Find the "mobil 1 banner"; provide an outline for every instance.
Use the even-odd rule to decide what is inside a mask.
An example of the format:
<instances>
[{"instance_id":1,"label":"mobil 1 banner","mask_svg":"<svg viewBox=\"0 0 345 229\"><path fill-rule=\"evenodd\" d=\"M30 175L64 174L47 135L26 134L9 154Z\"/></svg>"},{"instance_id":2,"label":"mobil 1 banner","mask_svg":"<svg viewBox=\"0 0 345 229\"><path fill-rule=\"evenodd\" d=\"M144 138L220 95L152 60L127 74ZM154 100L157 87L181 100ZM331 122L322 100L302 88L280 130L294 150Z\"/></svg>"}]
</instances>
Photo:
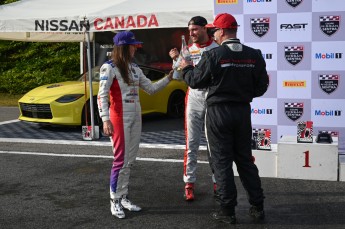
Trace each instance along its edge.
<instances>
[{"instance_id":1,"label":"mobil 1 banner","mask_svg":"<svg viewBox=\"0 0 345 229\"><path fill-rule=\"evenodd\" d=\"M251 114L252 122L253 124L264 125L276 125L277 123L277 99L275 98L256 98L252 101L251 106Z\"/></svg>"},{"instance_id":2,"label":"mobil 1 banner","mask_svg":"<svg viewBox=\"0 0 345 229\"><path fill-rule=\"evenodd\" d=\"M339 100L319 99L313 99L311 102L311 117L314 122L314 125L320 127L345 127L345 120L344 116L345 108L345 100Z\"/></svg>"},{"instance_id":3,"label":"mobil 1 banner","mask_svg":"<svg viewBox=\"0 0 345 229\"><path fill-rule=\"evenodd\" d=\"M345 81L344 83L345 75L345 71L313 71L312 74L312 98L315 99L345 99Z\"/></svg>"},{"instance_id":4,"label":"mobil 1 banner","mask_svg":"<svg viewBox=\"0 0 345 229\"><path fill-rule=\"evenodd\" d=\"M312 45L311 57L312 63L312 68L310 69L317 70L323 70L342 71L344 70L345 62L345 41L334 41L332 42L313 42Z\"/></svg>"}]
</instances>

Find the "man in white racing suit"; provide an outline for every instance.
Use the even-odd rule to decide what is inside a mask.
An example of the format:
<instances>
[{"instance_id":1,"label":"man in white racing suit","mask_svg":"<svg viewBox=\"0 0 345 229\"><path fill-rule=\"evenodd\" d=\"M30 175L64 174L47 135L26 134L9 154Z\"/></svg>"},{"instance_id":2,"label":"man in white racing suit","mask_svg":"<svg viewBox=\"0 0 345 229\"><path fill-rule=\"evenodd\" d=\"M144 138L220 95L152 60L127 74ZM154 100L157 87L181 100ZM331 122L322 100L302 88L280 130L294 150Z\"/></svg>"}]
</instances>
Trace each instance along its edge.
<instances>
[{"instance_id":1,"label":"man in white racing suit","mask_svg":"<svg viewBox=\"0 0 345 229\"><path fill-rule=\"evenodd\" d=\"M196 180L197 156L201 139L204 122L206 106L205 100L207 92L206 89L193 89L188 87L185 100L185 130L186 146L184 154L184 163L183 178L185 185L184 197L188 201L194 200L194 184ZM198 16L194 16L188 23L188 28L190 37L193 43L188 47L194 66L200 61L202 53L218 46L218 44L208 35L206 26L207 21L204 17ZM174 47L169 53L170 57L175 61L180 53ZM214 190L215 192L215 181L213 176Z\"/></svg>"},{"instance_id":2,"label":"man in white racing suit","mask_svg":"<svg viewBox=\"0 0 345 229\"><path fill-rule=\"evenodd\" d=\"M114 38L115 45L112 54L112 59L103 64L100 70L100 80L98 96L98 105L100 116L103 122L103 127L104 133L110 136L114 158L111 171L110 182L111 211L113 215L119 218L125 218L124 208L131 211L139 211L142 209L128 200L128 188L129 184L130 170L136 158L139 147L142 125L141 109L139 95L139 88L141 88L150 95L164 88L172 80L172 72L167 76L153 84L143 73L137 64L131 62L137 47L141 42L135 40L133 32L125 31L116 34Z\"/></svg>"}]
</instances>

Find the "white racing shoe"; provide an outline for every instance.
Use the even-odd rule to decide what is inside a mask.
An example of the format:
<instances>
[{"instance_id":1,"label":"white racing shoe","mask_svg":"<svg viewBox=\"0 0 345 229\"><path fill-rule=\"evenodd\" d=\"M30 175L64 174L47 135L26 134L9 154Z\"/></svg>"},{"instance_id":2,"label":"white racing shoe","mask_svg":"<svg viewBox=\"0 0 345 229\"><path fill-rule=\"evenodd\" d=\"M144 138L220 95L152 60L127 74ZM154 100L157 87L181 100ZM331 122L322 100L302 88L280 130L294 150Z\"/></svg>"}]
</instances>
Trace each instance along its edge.
<instances>
[{"instance_id":1,"label":"white racing shoe","mask_svg":"<svg viewBox=\"0 0 345 229\"><path fill-rule=\"evenodd\" d=\"M116 217L121 219L125 218L125 214L123 210L123 207L120 202L120 199L112 199L110 200L111 206L111 211L112 215L116 216Z\"/></svg>"},{"instance_id":2,"label":"white racing shoe","mask_svg":"<svg viewBox=\"0 0 345 229\"><path fill-rule=\"evenodd\" d=\"M134 204L128 199L127 200L127 196L122 196L121 200L121 204L123 207L124 208L130 211L136 211L134 212L141 211L141 207L138 206Z\"/></svg>"}]
</instances>

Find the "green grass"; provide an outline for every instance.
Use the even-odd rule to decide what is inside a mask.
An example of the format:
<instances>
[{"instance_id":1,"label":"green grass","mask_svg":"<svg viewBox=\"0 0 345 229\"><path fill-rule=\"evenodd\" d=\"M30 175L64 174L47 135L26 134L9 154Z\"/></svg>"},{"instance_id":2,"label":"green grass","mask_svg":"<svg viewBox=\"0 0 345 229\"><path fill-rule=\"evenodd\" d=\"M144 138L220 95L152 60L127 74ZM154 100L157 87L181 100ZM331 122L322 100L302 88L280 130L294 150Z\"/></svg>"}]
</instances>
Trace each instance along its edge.
<instances>
[{"instance_id":1,"label":"green grass","mask_svg":"<svg viewBox=\"0 0 345 229\"><path fill-rule=\"evenodd\" d=\"M4 93L0 93L0 106L18 106L18 100L24 95L13 95Z\"/></svg>"}]
</instances>

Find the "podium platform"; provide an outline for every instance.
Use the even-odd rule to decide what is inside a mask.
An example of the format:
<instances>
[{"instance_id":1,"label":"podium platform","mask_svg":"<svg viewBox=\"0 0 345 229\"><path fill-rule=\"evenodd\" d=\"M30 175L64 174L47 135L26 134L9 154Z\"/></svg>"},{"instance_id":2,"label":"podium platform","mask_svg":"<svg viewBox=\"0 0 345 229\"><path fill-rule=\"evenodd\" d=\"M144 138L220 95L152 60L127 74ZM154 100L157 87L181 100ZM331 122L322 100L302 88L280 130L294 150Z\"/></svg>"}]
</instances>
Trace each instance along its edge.
<instances>
[{"instance_id":1,"label":"podium platform","mask_svg":"<svg viewBox=\"0 0 345 229\"><path fill-rule=\"evenodd\" d=\"M345 155L339 155L339 181L345 181Z\"/></svg>"},{"instance_id":2,"label":"podium platform","mask_svg":"<svg viewBox=\"0 0 345 229\"><path fill-rule=\"evenodd\" d=\"M252 150L252 154L255 158L255 162L253 162L257 165L259 172L259 176L262 177L277 177L277 158L278 154L277 149L277 144L272 144L271 146L271 150ZM239 175L237 171L237 168L235 163L234 162L233 167L234 175L237 176Z\"/></svg>"},{"instance_id":3,"label":"podium platform","mask_svg":"<svg viewBox=\"0 0 345 229\"><path fill-rule=\"evenodd\" d=\"M338 138L333 138L333 143L328 144L318 143L315 142L316 137L315 136L312 143L297 143L297 136L283 136L278 142L277 172L277 177L280 178L303 179L310 180L321 180L338 181Z\"/></svg>"}]
</instances>

